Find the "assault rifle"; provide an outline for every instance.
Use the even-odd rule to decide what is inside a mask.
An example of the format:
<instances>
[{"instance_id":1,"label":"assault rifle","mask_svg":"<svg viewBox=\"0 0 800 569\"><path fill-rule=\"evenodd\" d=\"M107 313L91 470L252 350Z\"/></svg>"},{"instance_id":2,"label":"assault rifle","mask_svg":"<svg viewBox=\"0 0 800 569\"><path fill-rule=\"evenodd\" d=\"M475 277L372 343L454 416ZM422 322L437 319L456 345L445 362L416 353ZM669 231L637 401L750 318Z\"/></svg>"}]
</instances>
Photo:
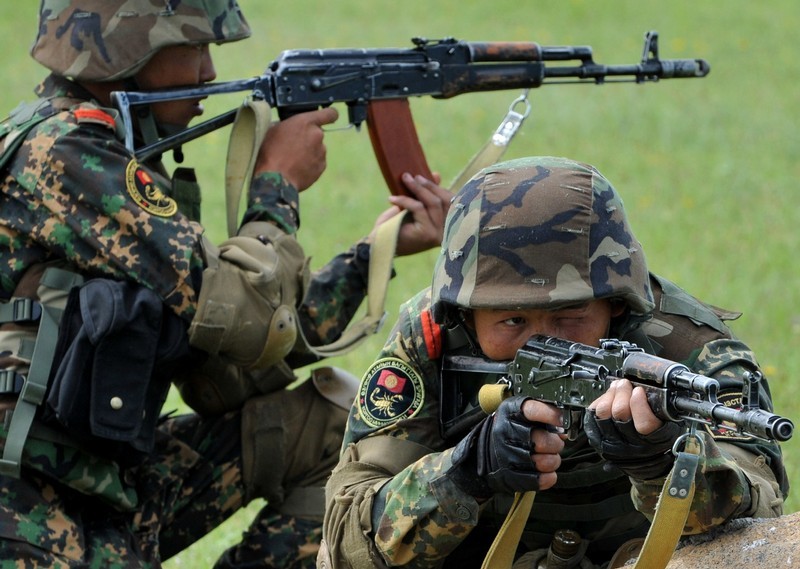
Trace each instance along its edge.
<instances>
[{"instance_id":1,"label":"assault rifle","mask_svg":"<svg viewBox=\"0 0 800 569\"><path fill-rule=\"evenodd\" d=\"M444 99L471 92L537 88L546 83L654 82L662 79L705 77L711 68L703 59L659 59L657 31L646 32L643 52L639 64L605 65L596 63L590 46L544 46L531 42L466 42L450 38L439 40L412 38L413 48L287 50L281 53L262 75L248 79L149 92L119 91L111 94L126 126L126 145L141 162L233 122L236 109L140 148L134 148L131 107L178 99L198 99L217 94L248 91L277 110L280 118L341 102L347 105L349 123L358 127L366 120L375 154L392 193L406 192L400 178L404 171L432 177L416 134L407 99L413 96L429 96Z\"/></svg>"},{"instance_id":2,"label":"assault rifle","mask_svg":"<svg viewBox=\"0 0 800 569\"><path fill-rule=\"evenodd\" d=\"M685 421L707 425L712 429L772 441L785 441L791 438L794 426L791 420L761 409L759 405L760 383L763 375L759 372L746 372L742 378L741 400L739 408L727 406L718 400L720 384L716 379L693 373L684 365L646 353L634 344L618 340L601 340L601 347L595 347L547 336L537 335L530 338L511 362L496 362L477 357L453 356L447 358L443 366L447 372L459 375L475 373L494 375L496 384L484 384L479 393L479 401L484 412L492 412L503 398L513 395L526 396L563 408L564 427L573 440L580 428L583 410L607 390L613 379L624 378L645 388L651 407L661 420L680 422Z\"/></svg>"}]
</instances>

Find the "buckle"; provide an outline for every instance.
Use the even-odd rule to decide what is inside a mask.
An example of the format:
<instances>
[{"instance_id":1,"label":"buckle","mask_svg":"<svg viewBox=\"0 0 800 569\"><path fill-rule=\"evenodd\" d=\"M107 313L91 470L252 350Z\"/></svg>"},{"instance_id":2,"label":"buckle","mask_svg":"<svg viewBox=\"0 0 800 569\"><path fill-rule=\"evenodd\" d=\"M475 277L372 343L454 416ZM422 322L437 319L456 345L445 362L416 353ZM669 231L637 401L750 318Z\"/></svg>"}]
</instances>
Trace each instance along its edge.
<instances>
[{"instance_id":1,"label":"buckle","mask_svg":"<svg viewBox=\"0 0 800 569\"><path fill-rule=\"evenodd\" d=\"M10 370L0 370L0 395L9 394L17 394L21 392L25 382L25 376Z\"/></svg>"},{"instance_id":2,"label":"buckle","mask_svg":"<svg viewBox=\"0 0 800 569\"><path fill-rule=\"evenodd\" d=\"M13 322L17 323L24 322L33 322L41 320L42 308L39 302L29 298L21 297L15 297L4 303L0 303L0 323L7 322Z\"/></svg>"}]
</instances>

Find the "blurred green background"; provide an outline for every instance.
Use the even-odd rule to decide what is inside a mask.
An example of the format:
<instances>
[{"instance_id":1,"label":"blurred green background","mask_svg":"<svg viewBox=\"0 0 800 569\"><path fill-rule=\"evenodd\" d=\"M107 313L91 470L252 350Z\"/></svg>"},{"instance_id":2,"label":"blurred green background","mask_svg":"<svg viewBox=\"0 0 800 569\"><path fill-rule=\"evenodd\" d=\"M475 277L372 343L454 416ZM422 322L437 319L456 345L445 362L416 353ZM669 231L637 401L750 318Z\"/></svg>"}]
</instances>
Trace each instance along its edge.
<instances>
[{"instance_id":1,"label":"blurred green background","mask_svg":"<svg viewBox=\"0 0 800 569\"><path fill-rule=\"evenodd\" d=\"M540 154L562 155L595 164L621 191L633 226L646 249L651 270L670 278L707 302L745 313L732 327L754 348L771 382L777 412L798 421L800 404L794 397L800 387L800 290L798 286L800 143L798 124L800 66L795 38L799 14L794 0L777 0L766 4L737 0L718 2L632 0L593 2L587 0L529 1L494 0L490 2L356 0L272 2L240 0L254 33L250 40L213 49L220 81L257 75L283 50L295 48L410 47L411 36L479 41L536 41L545 45L591 45L600 64L638 62L645 30L659 31L661 58L706 58L712 66L708 78L640 85L548 86L531 92L532 111L506 157ZM329 168L314 188L303 194L300 239L316 268L370 230L375 216L387 206L386 191L365 132L344 129L327 134ZM440 172L446 185L491 135L518 92L465 95L448 100L414 99L411 103L421 140L432 168ZM27 97L44 72L26 53L35 34L37 2L7 2L0 26L0 60L4 82L0 102L7 111ZM223 169L228 132L226 128L185 146L186 165L196 166L204 187L203 216L212 240L224 240ZM260 504L255 503L188 550L166 563L166 567L203 567L234 542ZM387 304L392 319L400 302L429 283L434 251L398 261ZM800 510L800 436L784 445L785 460L795 488L786 505L786 513ZM331 361L361 376L384 341L381 332L354 353ZM206 102L207 117L236 106L243 96L237 95ZM182 407L173 396L168 405Z\"/></svg>"}]
</instances>

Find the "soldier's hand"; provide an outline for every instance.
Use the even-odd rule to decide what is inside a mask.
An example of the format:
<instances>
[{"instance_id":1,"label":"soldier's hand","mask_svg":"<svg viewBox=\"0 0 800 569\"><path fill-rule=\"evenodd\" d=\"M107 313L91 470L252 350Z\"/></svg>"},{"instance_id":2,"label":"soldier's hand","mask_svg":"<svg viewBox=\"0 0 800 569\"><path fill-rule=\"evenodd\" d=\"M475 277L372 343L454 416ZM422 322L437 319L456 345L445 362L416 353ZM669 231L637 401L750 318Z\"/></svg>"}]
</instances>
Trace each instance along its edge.
<instances>
[{"instance_id":1,"label":"soldier's hand","mask_svg":"<svg viewBox=\"0 0 800 569\"><path fill-rule=\"evenodd\" d=\"M407 173L403 175L402 180L413 196L393 195L388 198L393 206L380 214L376 220L373 232L383 223L405 210L411 212L411 217L402 224L398 238L396 250L397 256L414 254L440 245L442 240L445 220L452 196L449 191L439 185L441 176L434 174L434 179L430 180L422 176L413 176Z\"/></svg>"},{"instance_id":2,"label":"soldier's hand","mask_svg":"<svg viewBox=\"0 0 800 569\"><path fill-rule=\"evenodd\" d=\"M634 387L631 381L624 379L614 381L606 392L589 405L599 419L613 419L619 422L633 421L633 425L638 433L645 435L652 433L665 423L654 414L648 402L645 391L641 386Z\"/></svg>"},{"instance_id":3,"label":"soldier's hand","mask_svg":"<svg viewBox=\"0 0 800 569\"><path fill-rule=\"evenodd\" d=\"M495 492L509 493L548 489L554 485L557 478L556 471L561 463L560 453L564 446L564 436L561 427L561 412L553 406L524 397L510 397L502 402L495 413L485 419L453 450L453 463L461 470L455 473L454 482L478 498L485 498ZM476 481L471 488L466 481L467 473Z\"/></svg>"},{"instance_id":4,"label":"soldier's hand","mask_svg":"<svg viewBox=\"0 0 800 569\"><path fill-rule=\"evenodd\" d=\"M584 429L590 443L604 459L617 467L627 475L640 480L646 480L661 477L667 473L673 461L671 450L674 442L681 433L682 428L678 423L661 421L653 412L647 401L645 389L638 387L634 387L629 380L616 380L602 396L590 404L584 419Z\"/></svg>"},{"instance_id":5,"label":"soldier's hand","mask_svg":"<svg viewBox=\"0 0 800 569\"><path fill-rule=\"evenodd\" d=\"M326 167L326 150L323 140L324 135L322 127L337 121L338 111L332 107L322 109L300 113L270 126L259 151L254 168L254 175L264 172L279 172L290 183L301 192L311 186L322 174Z\"/></svg>"}]
</instances>

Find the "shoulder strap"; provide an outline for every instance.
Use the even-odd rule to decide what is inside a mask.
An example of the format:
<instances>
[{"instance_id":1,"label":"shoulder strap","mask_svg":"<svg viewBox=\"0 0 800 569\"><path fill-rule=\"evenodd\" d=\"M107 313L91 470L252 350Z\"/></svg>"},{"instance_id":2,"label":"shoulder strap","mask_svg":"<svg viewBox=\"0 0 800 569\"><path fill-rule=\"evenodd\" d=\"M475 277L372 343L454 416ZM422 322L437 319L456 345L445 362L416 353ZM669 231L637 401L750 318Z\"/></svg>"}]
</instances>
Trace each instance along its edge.
<instances>
[{"instance_id":1,"label":"shoulder strap","mask_svg":"<svg viewBox=\"0 0 800 569\"><path fill-rule=\"evenodd\" d=\"M40 311L28 311L31 317L38 316L39 326L29 370L17 400L9 426L2 458L0 462L0 474L18 478L20 474L22 455L38 407L43 401L48 387L50 372L58 338L58 325L63 311L45 303L40 305ZM65 291L82 282L82 277L65 270L51 267L44 272L40 285Z\"/></svg>"},{"instance_id":2,"label":"shoulder strap","mask_svg":"<svg viewBox=\"0 0 800 569\"><path fill-rule=\"evenodd\" d=\"M8 118L0 125L0 139L2 143L0 150L0 169L2 169L14 155L19 148L29 132L38 124L53 115L56 111L48 99L40 99L36 101L20 103L10 114ZM49 106L48 112L41 112Z\"/></svg>"}]
</instances>

